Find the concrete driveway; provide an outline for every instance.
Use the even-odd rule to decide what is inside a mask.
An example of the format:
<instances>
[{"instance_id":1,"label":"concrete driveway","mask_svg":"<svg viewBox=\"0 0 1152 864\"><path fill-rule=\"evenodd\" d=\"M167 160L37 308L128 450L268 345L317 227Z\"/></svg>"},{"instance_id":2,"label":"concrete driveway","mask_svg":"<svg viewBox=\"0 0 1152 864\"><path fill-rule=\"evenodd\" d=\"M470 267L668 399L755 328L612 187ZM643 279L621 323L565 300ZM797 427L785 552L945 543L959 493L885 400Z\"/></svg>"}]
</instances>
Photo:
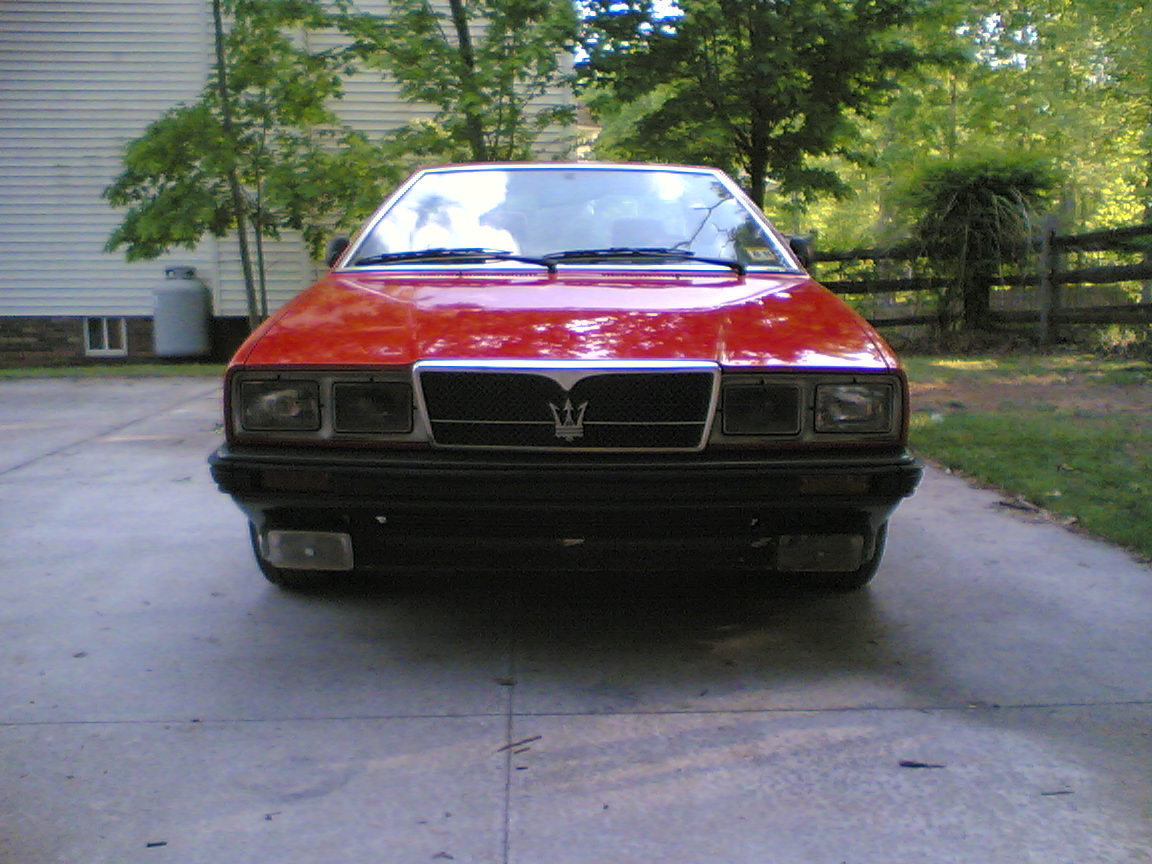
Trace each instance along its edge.
<instances>
[{"instance_id":1,"label":"concrete driveway","mask_svg":"<svg viewBox=\"0 0 1152 864\"><path fill-rule=\"evenodd\" d=\"M292 596L265 583L251 559L242 516L209 480L204 458L218 438L218 386L208 379L0 382L0 860L6 864L382 862L788 864L1147 862L1152 860L1152 571L1113 548L1008 512L994 496L934 471L895 517L885 564L872 590L849 597L780 596L637 577L619 582L457 577L408 595L369 590L322 597Z\"/></svg>"}]
</instances>

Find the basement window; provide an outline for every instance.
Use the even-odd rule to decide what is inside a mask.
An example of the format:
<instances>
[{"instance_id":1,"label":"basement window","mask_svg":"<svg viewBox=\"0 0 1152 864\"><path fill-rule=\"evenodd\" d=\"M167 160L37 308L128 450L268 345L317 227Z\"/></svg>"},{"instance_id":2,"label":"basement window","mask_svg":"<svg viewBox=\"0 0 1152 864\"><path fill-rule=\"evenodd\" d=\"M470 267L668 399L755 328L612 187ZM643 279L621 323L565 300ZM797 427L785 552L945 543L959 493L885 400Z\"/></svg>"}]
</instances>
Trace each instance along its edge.
<instances>
[{"instance_id":1,"label":"basement window","mask_svg":"<svg viewBox=\"0 0 1152 864\"><path fill-rule=\"evenodd\" d=\"M86 318L84 326L85 340L85 355L92 357L123 357L127 355L127 327L125 318Z\"/></svg>"}]
</instances>

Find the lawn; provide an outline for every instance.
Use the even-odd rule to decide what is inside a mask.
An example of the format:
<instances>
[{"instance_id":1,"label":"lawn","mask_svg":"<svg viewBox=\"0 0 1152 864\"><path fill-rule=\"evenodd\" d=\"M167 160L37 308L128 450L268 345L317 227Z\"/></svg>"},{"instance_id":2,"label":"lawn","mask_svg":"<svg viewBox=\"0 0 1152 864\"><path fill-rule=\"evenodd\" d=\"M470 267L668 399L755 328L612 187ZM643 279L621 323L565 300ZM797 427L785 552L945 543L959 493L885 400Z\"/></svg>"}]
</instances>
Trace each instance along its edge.
<instances>
[{"instance_id":1,"label":"lawn","mask_svg":"<svg viewBox=\"0 0 1152 864\"><path fill-rule=\"evenodd\" d=\"M1126 546L1148 559L1152 554L1152 363L1127 360L1106 360L1087 355L1020 355L1005 357L905 357L912 390L912 446L919 454L1039 507L1055 518Z\"/></svg>"}]
</instances>

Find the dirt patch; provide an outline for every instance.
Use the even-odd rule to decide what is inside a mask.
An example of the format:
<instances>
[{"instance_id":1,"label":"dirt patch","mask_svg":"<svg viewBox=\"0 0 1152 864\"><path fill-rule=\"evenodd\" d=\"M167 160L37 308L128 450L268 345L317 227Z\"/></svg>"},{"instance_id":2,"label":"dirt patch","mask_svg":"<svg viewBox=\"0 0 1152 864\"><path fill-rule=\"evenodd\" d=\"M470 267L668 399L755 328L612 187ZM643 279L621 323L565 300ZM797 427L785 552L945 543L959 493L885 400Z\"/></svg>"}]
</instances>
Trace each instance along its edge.
<instances>
[{"instance_id":1,"label":"dirt patch","mask_svg":"<svg viewBox=\"0 0 1152 864\"><path fill-rule=\"evenodd\" d=\"M1086 417L1129 416L1133 422L1152 429L1152 386L1100 384L1087 376L1029 376L1025 379L1010 381L998 380L933 382L927 383L910 382L912 410L947 413L960 410L990 412L1037 409L1075 413Z\"/></svg>"}]
</instances>

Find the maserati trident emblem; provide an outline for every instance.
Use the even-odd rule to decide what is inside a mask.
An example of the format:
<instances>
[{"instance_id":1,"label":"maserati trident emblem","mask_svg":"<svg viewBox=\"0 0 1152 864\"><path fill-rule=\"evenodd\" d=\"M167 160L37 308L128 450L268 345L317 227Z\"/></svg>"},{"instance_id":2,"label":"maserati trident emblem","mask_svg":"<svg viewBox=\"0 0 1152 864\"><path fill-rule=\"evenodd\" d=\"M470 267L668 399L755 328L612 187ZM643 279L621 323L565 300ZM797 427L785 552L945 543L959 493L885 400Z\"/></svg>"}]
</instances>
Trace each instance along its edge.
<instances>
[{"instance_id":1,"label":"maserati trident emblem","mask_svg":"<svg viewBox=\"0 0 1152 864\"><path fill-rule=\"evenodd\" d=\"M553 403L549 403L555 424L555 433L556 437L569 442L582 437L584 433L583 421L588 402L583 402L577 406L573 406L571 399L567 398L561 407Z\"/></svg>"}]
</instances>

